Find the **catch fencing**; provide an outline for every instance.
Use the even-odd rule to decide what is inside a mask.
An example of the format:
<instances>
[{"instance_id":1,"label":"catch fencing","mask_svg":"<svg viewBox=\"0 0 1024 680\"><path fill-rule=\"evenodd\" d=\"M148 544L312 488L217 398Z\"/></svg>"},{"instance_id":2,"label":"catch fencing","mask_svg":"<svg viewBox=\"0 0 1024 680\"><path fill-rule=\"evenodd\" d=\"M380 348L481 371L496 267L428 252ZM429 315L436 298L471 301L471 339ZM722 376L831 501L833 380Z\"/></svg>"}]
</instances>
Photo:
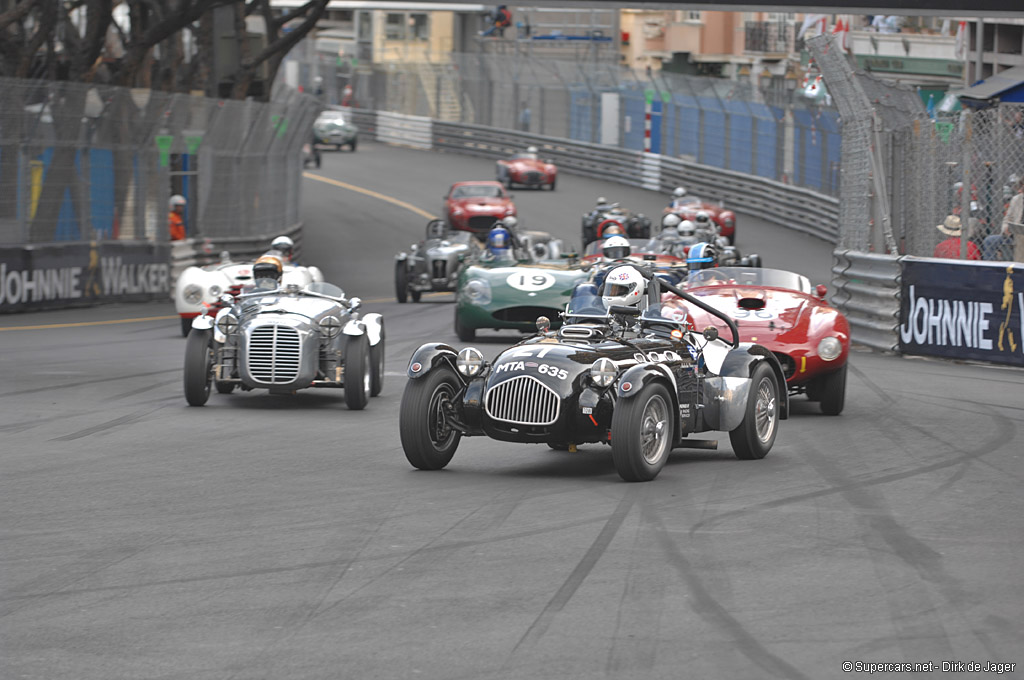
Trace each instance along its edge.
<instances>
[{"instance_id":1,"label":"catch fencing","mask_svg":"<svg viewBox=\"0 0 1024 680\"><path fill-rule=\"evenodd\" d=\"M344 81L353 89L350 101L338 102L334 91L324 94L329 103L350 103L359 108L428 118L441 122L483 126L548 137L649 152L713 167L749 174L837 197L840 179L840 140L838 112L824 99L808 99L795 77L774 80L785 83L782 90L755 86L751 77L735 80L660 72L647 74L596 61L570 61L535 57L525 53L511 52L507 54L449 54L437 61L388 59L350 72L322 62L315 65L327 82Z\"/></svg>"},{"instance_id":2,"label":"catch fencing","mask_svg":"<svg viewBox=\"0 0 1024 680\"><path fill-rule=\"evenodd\" d=\"M854 69L830 36L817 36L806 42L843 117L843 165L839 247L866 252L932 257L941 242L949 239L958 221L966 238L961 240L956 257L963 259L980 254L987 260L1019 261L1011 249L984 248L986 237L1001 233L1012 196L1020 190L1020 178L1024 177L1024 105L1017 103L995 103L979 110L966 109L958 112L929 111L916 92Z\"/></svg>"},{"instance_id":3,"label":"catch fencing","mask_svg":"<svg viewBox=\"0 0 1024 680\"><path fill-rule=\"evenodd\" d=\"M4 95L0 99L0 244L120 240L168 241L168 198L177 193L187 198L185 221L189 238L274 234L298 224L302 160L300 148L309 141L312 122L323 106L316 98L279 87L271 102L218 100L179 94L68 82L0 79Z\"/></svg>"}]
</instances>

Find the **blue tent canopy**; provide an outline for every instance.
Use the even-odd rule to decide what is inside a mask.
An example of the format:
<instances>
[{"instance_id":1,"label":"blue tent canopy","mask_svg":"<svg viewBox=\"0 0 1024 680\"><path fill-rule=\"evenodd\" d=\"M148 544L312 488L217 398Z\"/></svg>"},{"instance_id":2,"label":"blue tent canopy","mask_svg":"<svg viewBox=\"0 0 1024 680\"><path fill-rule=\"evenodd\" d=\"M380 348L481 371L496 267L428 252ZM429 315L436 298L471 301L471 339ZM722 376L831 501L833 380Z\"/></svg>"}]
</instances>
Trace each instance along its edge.
<instances>
[{"instance_id":1,"label":"blue tent canopy","mask_svg":"<svg viewBox=\"0 0 1024 680\"><path fill-rule=\"evenodd\" d=\"M999 103L1024 103L1024 66L1018 66L997 73L971 87L956 92L964 105L980 108Z\"/></svg>"}]
</instances>

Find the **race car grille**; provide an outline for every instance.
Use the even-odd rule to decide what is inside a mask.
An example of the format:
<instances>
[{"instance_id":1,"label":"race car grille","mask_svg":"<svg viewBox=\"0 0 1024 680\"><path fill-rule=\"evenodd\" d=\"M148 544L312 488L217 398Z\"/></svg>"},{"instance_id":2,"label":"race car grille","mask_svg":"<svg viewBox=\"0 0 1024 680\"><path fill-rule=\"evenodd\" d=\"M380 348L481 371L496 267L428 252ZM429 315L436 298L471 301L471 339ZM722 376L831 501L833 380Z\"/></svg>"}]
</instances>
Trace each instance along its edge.
<instances>
[{"instance_id":1,"label":"race car grille","mask_svg":"<svg viewBox=\"0 0 1024 680\"><path fill-rule=\"evenodd\" d=\"M547 316L553 319L558 319L560 310L553 308L541 307L524 306L520 307L513 307L507 308L494 312L493 316L497 319L508 322L515 322L534 323L539 316Z\"/></svg>"},{"instance_id":2,"label":"race car grille","mask_svg":"<svg viewBox=\"0 0 1024 680\"><path fill-rule=\"evenodd\" d=\"M788 380L793 377L795 370L795 362L793 358L788 355L783 353L775 352L775 356L779 360L785 379Z\"/></svg>"},{"instance_id":3,"label":"race car grille","mask_svg":"<svg viewBox=\"0 0 1024 680\"><path fill-rule=\"evenodd\" d=\"M540 172L534 171L530 171L525 173L525 182L532 184L536 183L540 183L542 180L542 176Z\"/></svg>"},{"instance_id":4,"label":"race car grille","mask_svg":"<svg viewBox=\"0 0 1024 680\"><path fill-rule=\"evenodd\" d=\"M520 376L503 382L488 390L485 399L486 412L493 419L521 425L550 425L556 422L559 414L560 400L555 392L532 376Z\"/></svg>"},{"instance_id":5,"label":"race car grille","mask_svg":"<svg viewBox=\"0 0 1024 680\"><path fill-rule=\"evenodd\" d=\"M488 231L494 224L498 218L490 215L479 215L468 218L468 224L469 228L474 231Z\"/></svg>"},{"instance_id":6,"label":"race car grille","mask_svg":"<svg viewBox=\"0 0 1024 680\"><path fill-rule=\"evenodd\" d=\"M250 374L255 381L267 384L280 384L292 382L298 377L301 357L301 346L298 332L294 328L273 324L268 324L253 329L247 347L247 364Z\"/></svg>"}]
</instances>

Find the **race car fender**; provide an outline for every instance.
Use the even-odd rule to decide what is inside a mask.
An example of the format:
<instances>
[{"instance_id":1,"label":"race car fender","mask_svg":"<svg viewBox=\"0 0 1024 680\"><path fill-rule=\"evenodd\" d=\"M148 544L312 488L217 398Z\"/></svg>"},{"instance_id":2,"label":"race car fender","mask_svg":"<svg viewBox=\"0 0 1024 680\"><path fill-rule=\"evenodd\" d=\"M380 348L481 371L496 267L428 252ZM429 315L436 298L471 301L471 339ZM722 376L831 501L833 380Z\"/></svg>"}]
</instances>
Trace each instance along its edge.
<instances>
[{"instance_id":1,"label":"race car fender","mask_svg":"<svg viewBox=\"0 0 1024 680\"><path fill-rule=\"evenodd\" d=\"M616 393L619 398L630 398L637 394L649 383L655 381L664 382L673 396L673 402L677 399L678 391L675 377L667 367L657 363L651 362L630 367L620 377L616 386Z\"/></svg>"},{"instance_id":2,"label":"race car fender","mask_svg":"<svg viewBox=\"0 0 1024 680\"><path fill-rule=\"evenodd\" d=\"M208 315L201 315L194 318L192 322L192 328L196 330L209 330L213 328L214 324L213 318Z\"/></svg>"},{"instance_id":3,"label":"race car fender","mask_svg":"<svg viewBox=\"0 0 1024 680\"><path fill-rule=\"evenodd\" d=\"M458 352L451 346L444 343L427 343L419 347L412 355L407 372L408 378L413 379L422 378L441 363L446 363L454 369L455 360Z\"/></svg>"},{"instance_id":4,"label":"race car fender","mask_svg":"<svg viewBox=\"0 0 1024 680\"><path fill-rule=\"evenodd\" d=\"M377 313L371 313L363 316L361 320L363 324L371 346L375 346L380 343L383 335L383 319L381 314Z\"/></svg>"},{"instance_id":5,"label":"race car fender","mask_svg":"<svg viewBox=\"0 0 1024 680\"><path fill-rule=\"evenodd\" d=\"M730 431L739 426L745 416L747 401L751 396L752 385L750 379L756 365L762 362L767 362L776 377L780 419L787 419L789 413L788 392L781 366L772 353L762 346L749 343L741 343L739 347L731 350L726 356L718 376L706 378L703 396L704 411L703 416L706 424L711 428L722 431Z\"/></svg>"}]
</instances>

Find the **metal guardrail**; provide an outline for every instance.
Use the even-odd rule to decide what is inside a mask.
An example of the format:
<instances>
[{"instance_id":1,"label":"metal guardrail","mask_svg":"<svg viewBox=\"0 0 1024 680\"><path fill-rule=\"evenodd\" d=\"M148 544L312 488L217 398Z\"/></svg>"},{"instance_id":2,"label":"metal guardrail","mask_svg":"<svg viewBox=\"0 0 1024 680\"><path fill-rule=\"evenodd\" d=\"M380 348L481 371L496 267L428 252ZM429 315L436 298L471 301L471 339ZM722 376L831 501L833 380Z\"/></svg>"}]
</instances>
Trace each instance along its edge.
<instances>
[{"instance_id":1,"label":"metal guardrail","mask_svg":"<svg viewBox=\"0 0 1024 680\"><path fill-rule=\"evenodd\" d=\"M832 304L843 312L851 326L852 339L856 342L880 350L897 352L899 347L898 334L901 290L902 258L897 256L872 254L836 248L833 252L833 287Z\"/></svg>"},{"instance_id":2,"label":"metal guardrail","mask_svg":"<svg viewBox=\"0 0 1024 680\"><path fill-rule=\"evenodd\" d=\"M498 159L531 145L537 146L543 157L549 158L559 166L560 171L667 193L676 186L683 185L702 197L725 201L747 213L753 213L770 222L835 243L838 235L839 200L810 190L754 176L658 155L607 146L553 138L490 127L433 121L433 148L481 157Z\"/></svg>"}]
</instances>

